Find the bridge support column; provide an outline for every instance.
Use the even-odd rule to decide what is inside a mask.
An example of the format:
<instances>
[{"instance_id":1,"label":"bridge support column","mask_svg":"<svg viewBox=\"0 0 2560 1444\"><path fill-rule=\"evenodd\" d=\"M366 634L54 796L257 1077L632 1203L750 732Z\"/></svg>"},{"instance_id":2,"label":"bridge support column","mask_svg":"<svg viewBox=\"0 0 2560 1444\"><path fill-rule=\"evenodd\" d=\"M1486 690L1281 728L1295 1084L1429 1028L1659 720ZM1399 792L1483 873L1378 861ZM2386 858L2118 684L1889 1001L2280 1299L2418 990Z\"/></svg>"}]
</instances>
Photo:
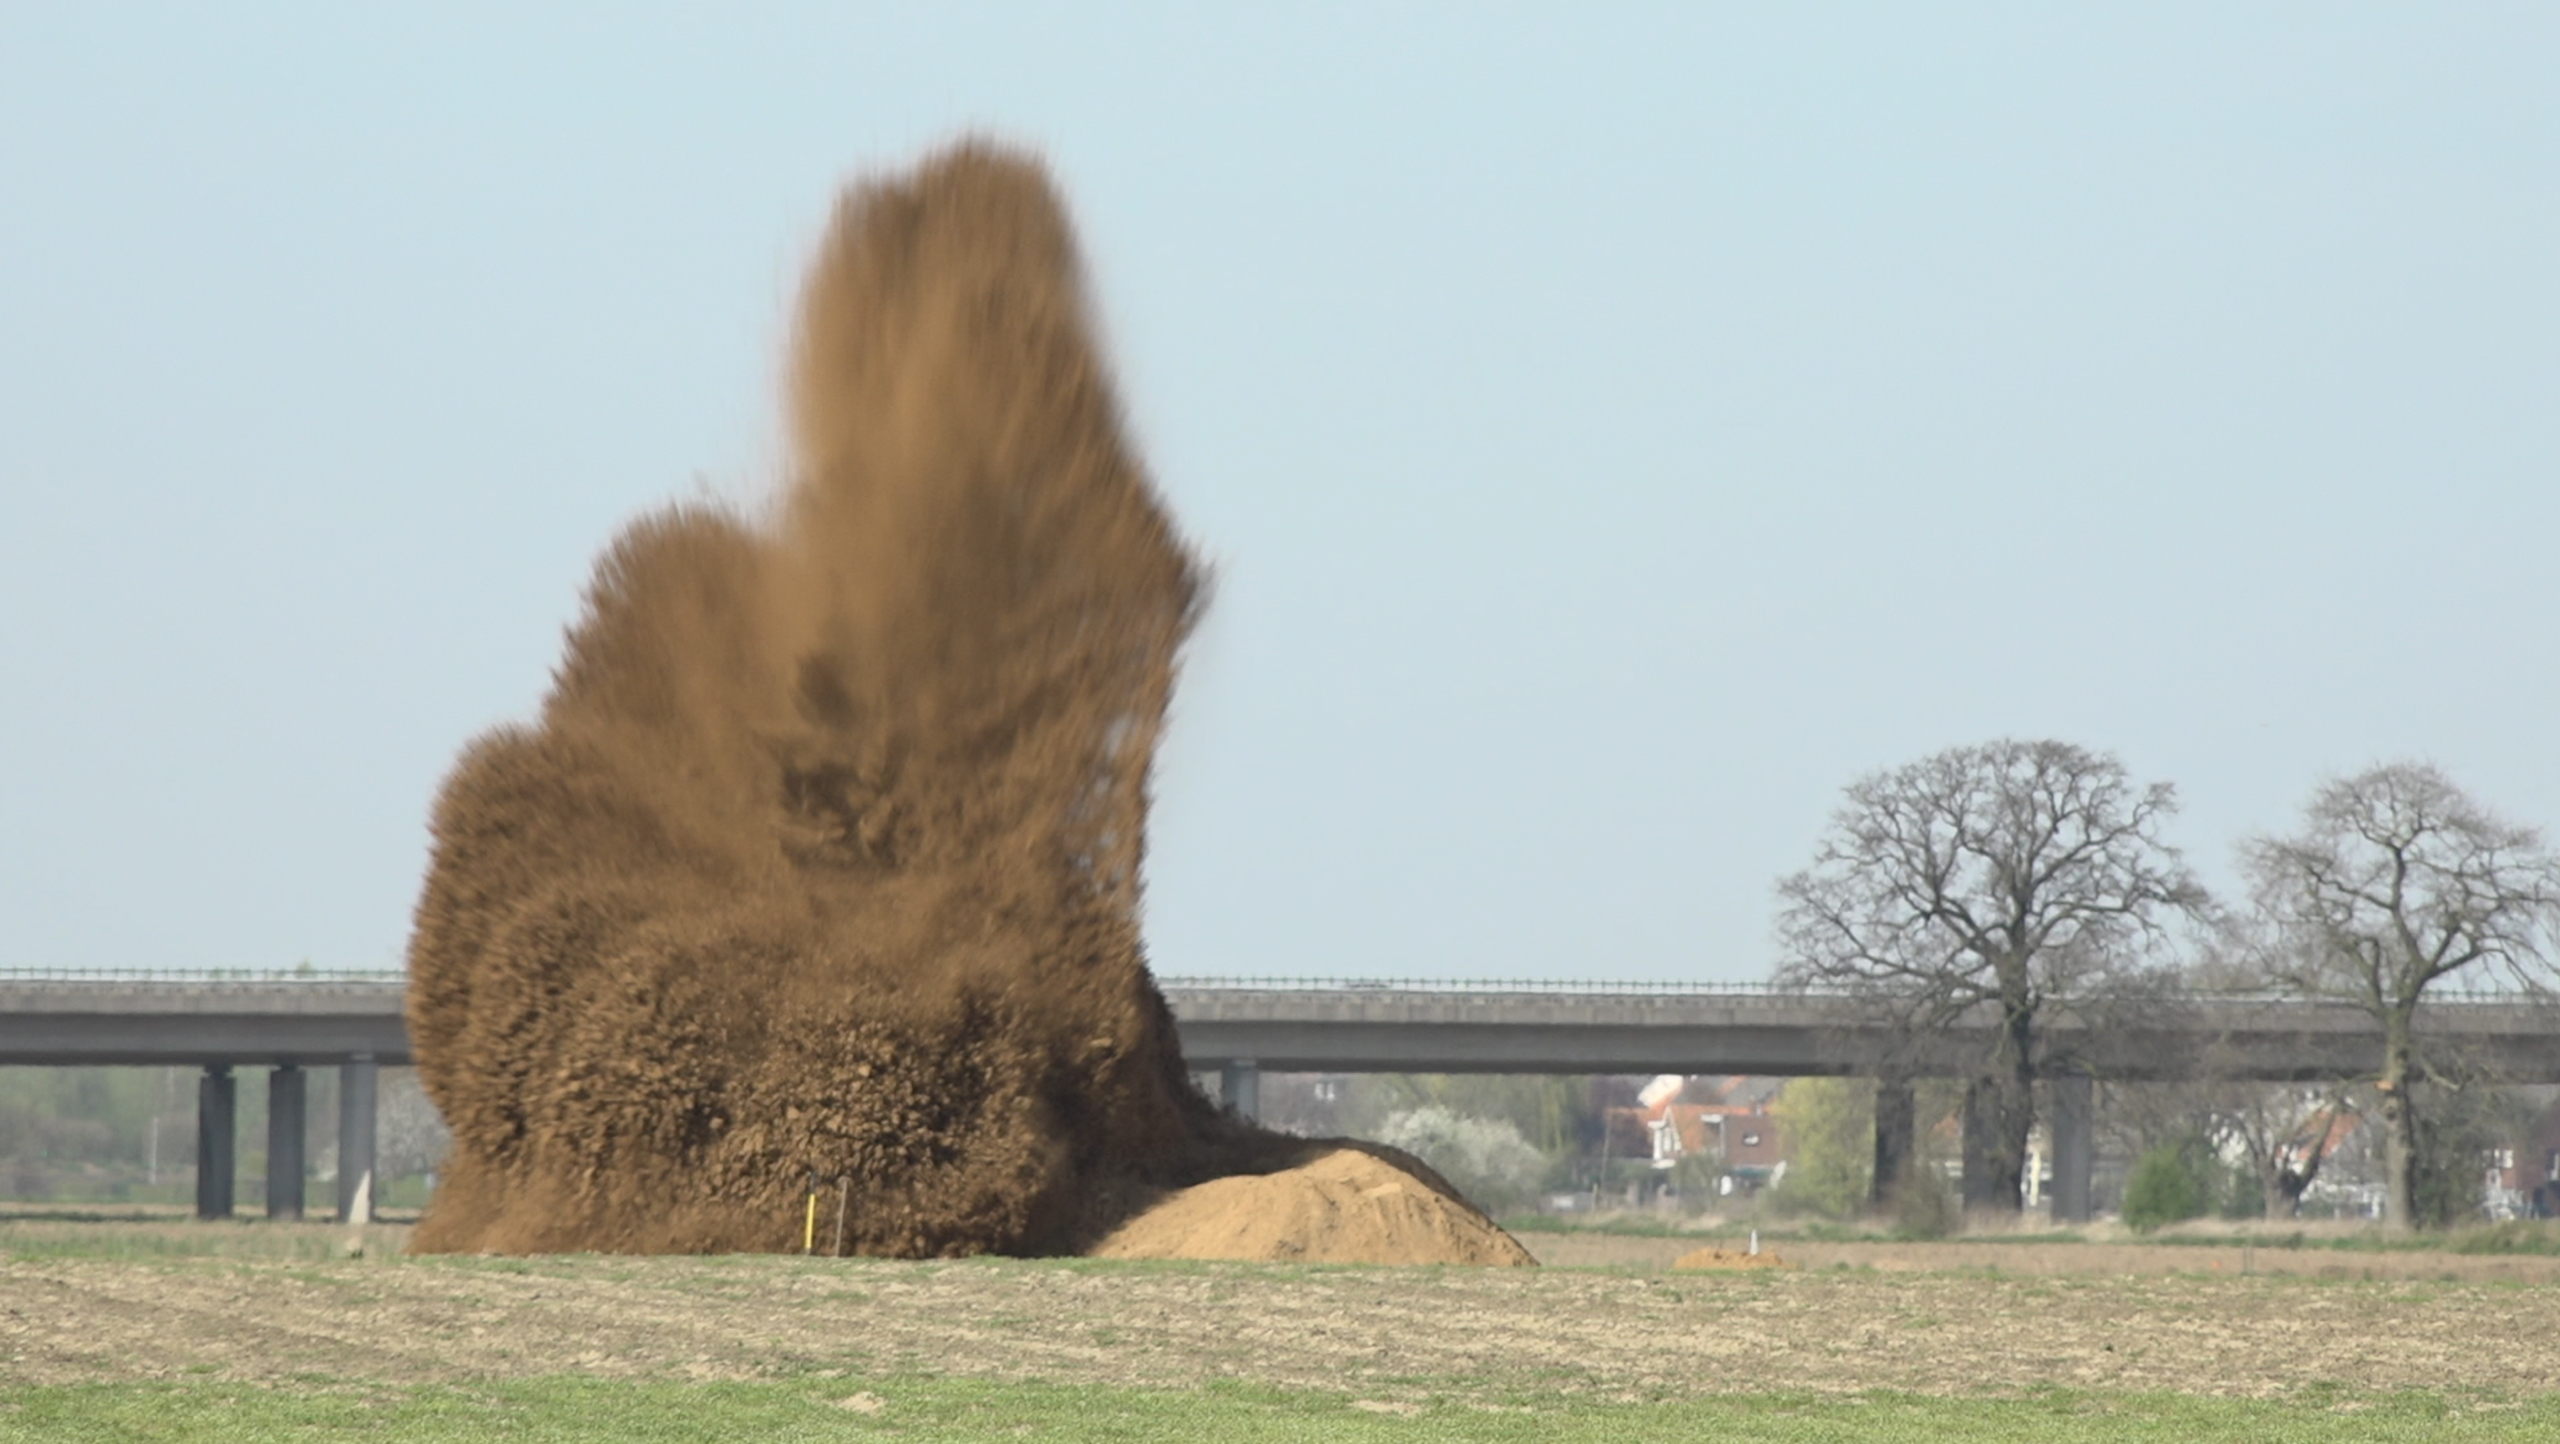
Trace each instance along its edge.
<instances>
[{"instance_id":1,"label":"bridge support column","mask_svg":"<svg viewBox=\"0 0 2560 1444\"><path fill-rule=\"evenodd\" d=\"M379 1066L371 1055L358 1055L340 1066L338 1163L337 1172L337 1210L340 1221L359 1224L369 1223L378 1203L376 1178L376 1107Z\"/></svg>"},{"instance_id":2,"label":"bridge support column","mask_svg":"<svg viewBox=\"0 0 2560 1444\"><path fill-rule=\"evenodd\" d=\"M1916 1151L1915 1105L1912 1085L1907 1079L1880 1078L1875 1085L1873 1170L1870 1203L1879 1210L1893 1205L1909 1173Z\"/></svg>"},{"instance_id":3,"label":"bridge support column","mask_svg":"<svg viewBox=\"0 0 2560 1444\"><path fill-rule=\"evenodd\" d=\"M1221 1072L1221 1098L1228 1108L1239 1116L1251 1120L1259 1120L1259 1065L1254 1059L1235 1059L1224 1063Z\"/></svg>"},{"instance_id":4,"label":"bridge support column","mask_svg":"<svg viewBox=\"0 0 2560 1444\"><path fill-rule=\"evenodd\" d=\"M1991 1085L1980 1079L1968 1080L1960 1111L1961 1164L1960 1191L1961 1205L1966 1213L2014 1206L2014 1201L2004 1198L1994 1182L1998 1149L1996 1103L1990 1096Z\"/></svg>"},{"instance_id":5,"label":"bridge support column","mask_svg":"<svg viewBox=\"0 0 2560 1444\"><path fill-rule=\"evenodd\" d=\"M2089 1222L2093 1214L2094 1128L2094 1084L2086 1073L2066 1073L2050 1080L2052 1104L2049 1128L2054 1179L2051 1196L2051 1217L2055 1223L2072 1224Z\"/></svg>"},{"instance_id":6,"label":"bridge support column","mask_svg":"<svg viewBox=\"0 0 2560 1444\"><path fill-rule=\"evenodd\" d=\"M307 1075L298 1065L282 1064L270 1070L267 1119L265 1207L268 1218L299 1220L304 1214L304 1194Z\"/></svg>"},{"instance_id":7,"label":"bridge support column","mask_svg":"<svg viewBox=\"0 0 2560 1444\"><path fill-rule=\"evenodd\" d=\"M199 1081L195 1214L203 1219L226 1219L232 1215L235 1201L236 1081L228 1064L208 1064Z\"/></svg>"}]
</instances>

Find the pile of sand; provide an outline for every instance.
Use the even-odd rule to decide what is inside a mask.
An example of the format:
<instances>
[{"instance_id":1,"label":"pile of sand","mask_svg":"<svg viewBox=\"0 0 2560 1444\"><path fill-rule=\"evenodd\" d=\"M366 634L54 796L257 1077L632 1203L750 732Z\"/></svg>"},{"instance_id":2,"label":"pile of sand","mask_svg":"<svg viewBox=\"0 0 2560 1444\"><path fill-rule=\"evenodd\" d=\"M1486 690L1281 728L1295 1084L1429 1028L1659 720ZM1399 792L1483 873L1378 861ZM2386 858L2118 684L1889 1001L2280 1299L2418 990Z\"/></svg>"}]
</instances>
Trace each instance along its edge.
<instances>
[{"instance_id":1,"label":"pile of sand","mask_svg":"<svg viewBox=\"0 0 2560 1444\"><path fill-rule=\"evenodd\" d=\"M903 1255L1079 1252L1167 1190L1284 1166L1303 1147L1224 1116L1192 1087L1138 931L1149 778L1181 648L1201 606L1199 575L1124 433L1063 206L1035 162L974 143L847 194L803 288L790 381L791 475L767 514L690 505L636 522L603 555L538 720L475 740L443 785L411 949L408 1019L423 1082L453 1131L453 1150L413 1246L433 1252L797 1250L812 1192L843 1218L844 1252ZM1398 1257L1486 1252L1433 1189L1396 1206L1372 1159L1354 1213L1417 1232ZM1328 1183L1310 1178L1299 1212L1332 1206ZM1273 1196L1294 1186L1276 1174L1242 1185Z\"/></svg>"},{"instance_id":2,"label":"pile of sand","mask_svg":"<svg viewBox=\"0 0 2560 1444\"><path fill-rule=\"evenodd\" d=\"M1756 1253L1705 1246L1680 1256L1670 1266L1676 1270L1719 1270L1765 1268L1783 1268L1791 1266L1776 1253L1767 1251Z\"/></svg>"},{"instance_id":3,"label":"pile of sand","mask_svg":"<svg viewBox=\"0 0 2560 1444\"><path fill-rule=\"evenodd\" d=\"M1369 1146L1319 1145L1306 1160L1270 1174L1221 1178L1174 1192L1124 1223L1089 1251L1096 1257L1140 1259L1219 1259L1280 1262L1403 1264L1533 1265L1535 1261L1522 1246L1418 1163Z\"/></svg>"}]
</instances>

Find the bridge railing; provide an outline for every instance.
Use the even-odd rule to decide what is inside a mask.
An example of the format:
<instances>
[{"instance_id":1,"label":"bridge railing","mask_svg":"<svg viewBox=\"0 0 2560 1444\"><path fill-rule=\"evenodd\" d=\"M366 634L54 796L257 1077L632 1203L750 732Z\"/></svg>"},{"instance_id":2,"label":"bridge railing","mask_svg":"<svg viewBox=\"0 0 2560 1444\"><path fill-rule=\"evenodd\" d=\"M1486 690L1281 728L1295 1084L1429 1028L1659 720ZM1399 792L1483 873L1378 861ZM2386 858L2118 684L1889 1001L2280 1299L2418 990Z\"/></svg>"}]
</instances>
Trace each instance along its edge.
<instances>
[{"instance_id":1,"label":"bridge railing","mask_svg":"<svg viewBox=\"0 0 2560 1444\"><path fill-rule=\"evenodd\" d=\"M109 982L114 983L243 983L266 984L318 983L368 983L406 985L406 970L392 969L293 968L283 969L0 966L0 982L57 983Z\"/></svg>"},{"instance_id":2,"label":"bridge railing","mask_svg":"<svg viewBox=\"0 0 2560 1444\"><path fill-rule=\"evenodd\" d=\"M1381 978L1306 976L1177 976L1158 976L1159 987L1171 991L1298 992L1469 994L1514 994L1584 996L1655 996L1678 997L1749 995L1779 997L1847 995L1849 990L1829 987L1805 988L1763 981L1508 979L1502 978Z\"/></svg>"},{"instance_id":3,"label":"bridge railing","mask_svg":"<svg viewBox=\"0 0 2560 1444\"><path fill-rule=\"evenodd\" d=\"M1797 986L1766 980L1621 980L1244 975L1168 975L1156 980L1166 990L1197 992L1285 992L1538 995L1608 997L1655 996L1668 998L1757 996L1771 999L1857 996L1859 990L1845 986ZM19 966L0 966L0 983L284 984L323 983L406 985L407 972L397 968L182 968ZM2430 1002L2560 1006L2560 991L2430 988ZM2240 1005L2333 1001L2265 991L2178 989L2156 995L2164 1002Z\"/></svg>"},{"instance_id":4,"label":"bridge railing","mask_svg":"<svg viewBox=\"0 0 2560 1444\"><path fill-rule=\"evenodd\" d=\"M1159 986L1169 991L1308 992L1438 994L1516 994L1568 996L1765 997L1776 999L1861 996L1863 990L1847 985L1794 985L1765 980L1602 980L1439 978L1418 979L1305 976L1215 976L1179 975L1158 977ZM2267 991L2186 988L2166 990L2149 996L2163 1003L2247 1005L2346 1001ZM2560 992L2511 989L2469 989L2439 987L2428 990L2429 1002L2560 1006ZM2074 999L2049 997L2048 1004L2069 1005ZM2137 1005L2144 999L2135 995L2121 1001Z\"/></svg>"}]
</instances>

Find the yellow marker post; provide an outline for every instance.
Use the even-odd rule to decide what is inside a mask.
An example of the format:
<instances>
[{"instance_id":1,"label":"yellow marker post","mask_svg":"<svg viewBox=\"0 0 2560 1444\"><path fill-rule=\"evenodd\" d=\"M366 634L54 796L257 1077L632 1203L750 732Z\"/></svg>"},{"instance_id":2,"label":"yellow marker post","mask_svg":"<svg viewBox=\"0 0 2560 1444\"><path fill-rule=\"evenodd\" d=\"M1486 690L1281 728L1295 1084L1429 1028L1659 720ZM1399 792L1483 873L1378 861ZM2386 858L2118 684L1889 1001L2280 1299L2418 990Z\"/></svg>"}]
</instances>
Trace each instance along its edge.
<instances>
[{"instance_id":1,"label":"yellow marker post","mask_svg":"<svg viewBox=\"0 0 2560 1444\"><path fill-rule=\"evenodd\" d=\"M813 1175L808 1193L804 1229L804 1254L813 1253L815 1224L818 1207L818 1196Z\"/></svg>"}]
</instances>

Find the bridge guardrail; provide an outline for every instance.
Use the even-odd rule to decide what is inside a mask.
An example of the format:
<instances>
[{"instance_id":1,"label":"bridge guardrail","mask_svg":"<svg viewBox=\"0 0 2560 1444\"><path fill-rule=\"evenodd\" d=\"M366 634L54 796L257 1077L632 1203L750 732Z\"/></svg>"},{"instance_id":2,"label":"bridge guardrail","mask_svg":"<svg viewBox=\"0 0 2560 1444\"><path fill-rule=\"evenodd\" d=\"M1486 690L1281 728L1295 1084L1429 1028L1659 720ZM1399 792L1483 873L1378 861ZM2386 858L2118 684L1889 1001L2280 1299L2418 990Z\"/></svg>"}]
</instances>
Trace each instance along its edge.
<instances>
[{"instance_id":1,"label":"bridge guardrail","mask_svg":"<svg viewBox=\"0 0 2560 1444\"><path fill-rule=\"evenodd\" d=\"M1715 981L1512 979L1401 979L1338 977L1206 976L1158 976L1160 988L1183 991L1394 993L1419 994L1509 993L1526 995L1707 997L1760 996L1773 998L1858 997L1862 991L1848 986L1798 986L1766 980ZM2346 1001L2264 991L2180 989L2154 995L2161 1002L2236 1004L2296 1004ZM2431 988L2429 1002L2529 1004L2560 1007L2560 994L2513 990ZM2048 1004L2068 1005L2074 999L2049 997Z\"/></svg>"},{"instance_id":2,"label":"bridge guardrail","mask_svg":"<svg viewBox=\"0 0 2560 1444\"><path fill-rule=\"evenodd\" d=\"M1217 976L1158 976L1159 988L1184 991L1499 994L1611 996L1725 996L1748 994L1778 997L1847 996L1848 989L1788 987L1767 981L1607 980L1450 978L1414 979L1338 977Z\"/></svg>"},{"instance_id":3,"label":"bridge guardrail","mask_svg":"<svg viewBox=\"0 0 2560 1444\"><path fill-rule=\"evenodd\" d=\"M1386 978L1345 976L1159 975L1158 986L1168 990L1211 992L1314 992L1351 994L1494 994L1601 997L1767 997L1772 999L1859 996L1854 987L1785 985L1769 980L1610 980L1487 978ZM61 967L0 965L0 983L83 983L242 984L257 985L345 983L406 986L406 969L318 968L213 968ZM2430 1002L2560 1006L2560 992L2495 989L2434 989L2427 994ZM2343 1001L2260 991L2224 990L2173 990L2158 995L2163 1002L2238 1004L2289 1004Z\"/></svg>"},{"instance_id":4,"label":"bridge guardrail","mask_svg":"<svg viewBox=\"0 0 2560 1444\"><path fill-rule=\"evenodd\" d=\"M249 984L348 983L407 984L407 971L395 969L271 969L225 968L165 969L125 967L68 967L0 966L0 983L240 983Z\"/></svg>"}]
</instances>

